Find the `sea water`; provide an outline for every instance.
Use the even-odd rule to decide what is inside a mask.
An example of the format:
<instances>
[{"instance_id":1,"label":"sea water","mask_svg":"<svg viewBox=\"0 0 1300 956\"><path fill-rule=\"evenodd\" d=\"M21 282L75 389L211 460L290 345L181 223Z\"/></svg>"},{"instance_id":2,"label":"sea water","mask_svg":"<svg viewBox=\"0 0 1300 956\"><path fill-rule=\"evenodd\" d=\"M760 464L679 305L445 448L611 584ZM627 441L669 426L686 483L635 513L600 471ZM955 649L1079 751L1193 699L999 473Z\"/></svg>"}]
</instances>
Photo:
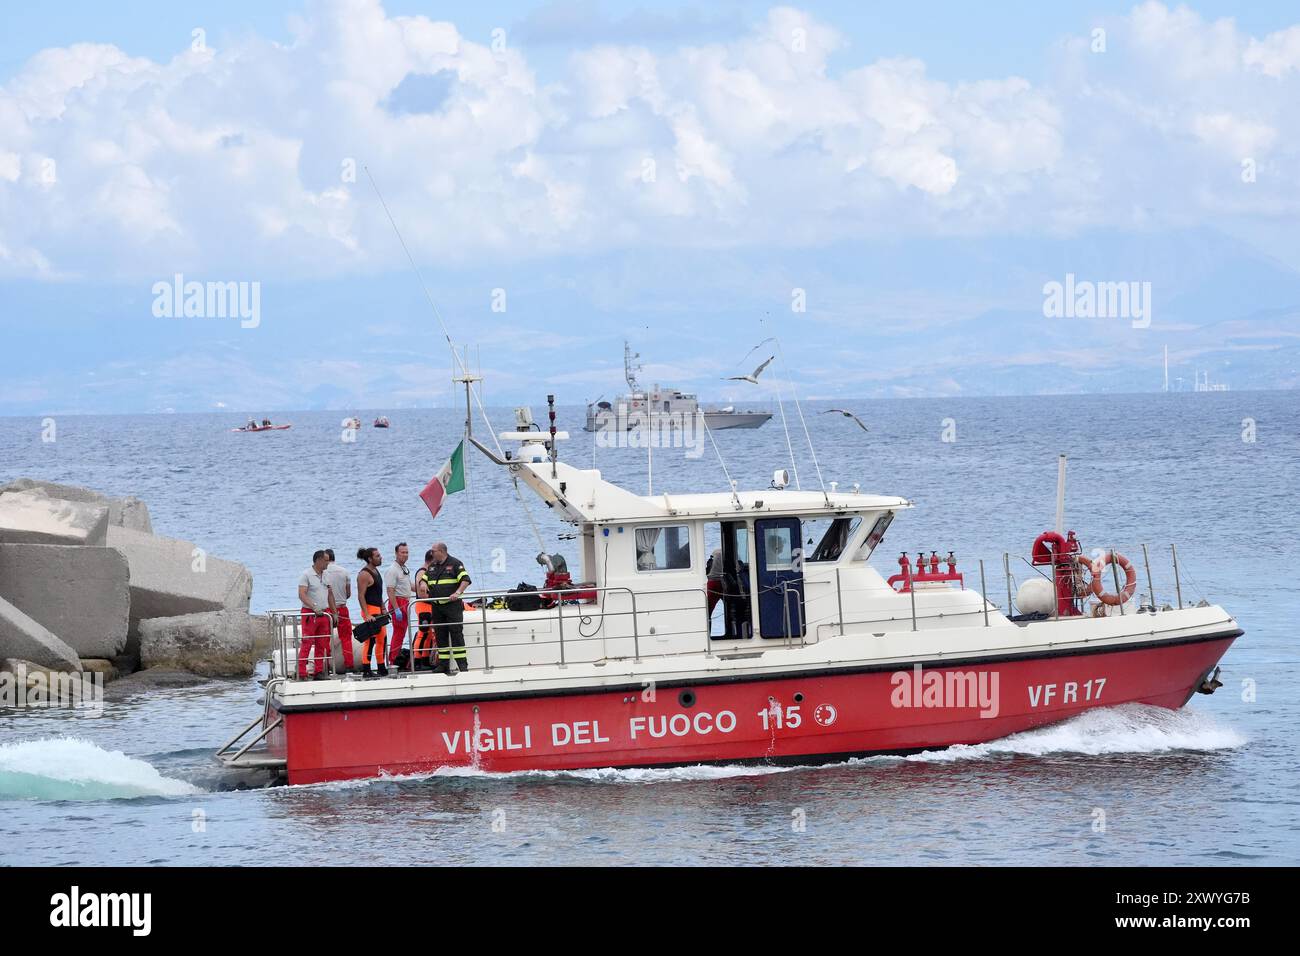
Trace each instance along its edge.
<instances>
[{"instance_id":1,"label":"sea water","mask_svg":"<svg viewBox=\"0 0 1300 956\"><path fill-rule=\"evenodd\" d=\"M1143 594L1148 586L1140 545L1147 542L1158 600L1176 601L1168 544L1177 544L1184 600L1222 603L1247 631L1223 660L1222 689L1175 712L1135 705L1090 712L1068 722L979 745L917 755L805 767L726 767L490 774L458 768L424 776L296 787L266 787L258 774L233 774L214 763L211 753L258 712L256 679L226 680L108 700L101 714L29 709L0 712L0 863L413 863L805 863L1211 864L1300 862L1300 665L1296 643L1300 396L1293 391L852 402L870 432L815 402L786 407L794 464L779 415L760 430L717 432L717 450L606 448L581 431L582 409L561 408L559 424L573 435L561 455L639 493L727 490L719 455L742 487L767 487L775 468L797 469L800 486L906 495L917 507L899 516L872 562L887 576L900 550L954 551L971 587L983 558L990 600L1005 605L1004 551L1019 581L1032 539L1053 522L1057 453L1070 455L1066 521L1088 549L1115 547L1135 560ZM241 561L254 572L254 610L294 606L296 580L316 547L333 546L349 569L356 547L408 541L416 558L436 539L465 561L478 589L541 579L533 556L542 548L579 560L567 530L524 491L540 545L505 475L476 453L470 455L470 487L432 521L416 494L453 450L465 425L458 410L384 410L393 429L346 433L343 413L258 411L295 426L287 432L233 434L243 416L58 417L55 442L40 418L0 418L0 482L25 475L145 498L158 533L192 540L212 555ZM498 429L512 426L510 410L488 410ZM798 411L802 412L818 458L814 466Z\"/></svg>"}]
</instances>

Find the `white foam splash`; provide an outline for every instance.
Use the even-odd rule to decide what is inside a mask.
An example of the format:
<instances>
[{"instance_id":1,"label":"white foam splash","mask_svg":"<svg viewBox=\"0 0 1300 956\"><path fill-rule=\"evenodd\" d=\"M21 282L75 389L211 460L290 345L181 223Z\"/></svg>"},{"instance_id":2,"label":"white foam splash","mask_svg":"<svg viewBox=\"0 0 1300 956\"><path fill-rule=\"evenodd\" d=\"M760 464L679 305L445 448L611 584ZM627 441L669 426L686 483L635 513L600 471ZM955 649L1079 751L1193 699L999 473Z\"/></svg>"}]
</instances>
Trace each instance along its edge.
<instances>
[{"instance_id":1,"label":"white foam splash","mask_svg":"<svg viewBox=\"0 0 1300 956\"><path fill-rule=\"evenodd\" d=\"M189 783L162 775L149 763L117 751L105 750L89 740L67 737L23 741L0 745L0 800L95 800L129 798L147 796L181 796L202 792Z\"/></svg>"},{"instance_id":2,"label":"white foam splash","mask_svg":"<svg viewBox=\"0 0 1300 956\"><path fill-rule=\"evenodd\" d=\"M1086 755L1163 753L1173 751L1203 751L1233 748L1246 744L1246 738L1235 730L1220 725L1207 714L1186 708L1175 711L1146 705L1128 704L1115 707L1094 709L1064 722L976 745L957 745L941 751L929 751L903 758L912 761L945 762L1017 755L1036 756L1077 754Z\"/></svg>"},{"instance_id":3,"label":"white foam splash","mask_svg":"<svg viewBox=\"0 0 1300 956\"><path fill-rule=\"evenodd\" d=\"M443 767L435 771L431 776L449 776L482 777L498 779L522 778L569 779L603 783L652 783L714 780L741 777L761 776L809 768L791 765L778 766L764 765L706 765L702 764L667 768L600 768L565 770L533 770L498 772L488 772L466 767Z\"/></svg>"},{"instance_id":4,"label":"white foam splash","mask_svg":"<svg viewBox=\"0 0 1300 956\"><path fill-rule=\"evenodd\" d=\"M376 777L298 785L326 789L348 789L368 786L379 783L421 782L434 778L469 778L493 781L565 779L604 783L653 783L709 780L766 775L810 768L790 765L780 766L750 765L691 765L671 768L601 768L566 770L538 770L492 771L469 766L445 766L426 773L398 774L384 773Z\"/></svg>"}]
</instances>

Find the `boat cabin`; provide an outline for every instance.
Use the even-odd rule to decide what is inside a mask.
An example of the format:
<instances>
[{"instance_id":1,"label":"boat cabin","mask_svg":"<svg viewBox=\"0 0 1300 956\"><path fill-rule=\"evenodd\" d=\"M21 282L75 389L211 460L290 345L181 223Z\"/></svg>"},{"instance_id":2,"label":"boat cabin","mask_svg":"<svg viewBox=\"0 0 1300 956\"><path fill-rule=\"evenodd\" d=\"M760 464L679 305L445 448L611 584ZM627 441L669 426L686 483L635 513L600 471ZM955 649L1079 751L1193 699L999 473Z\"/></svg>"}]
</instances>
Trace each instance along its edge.
<instances>
[{"instance_id":1,"label":"boat cabin","mask_svg":"<svg viewBox=\"0 0 1300 956\"><path fill-rule=\"evenodd\" d=\"M544 594L552 607L516 612L482 601L465 611L465 635L473 666L594 661L681 653L752 654L773 643L805 645L869 627L874 632L914 628L918 600L928 626L967 623L984 608L976 594L945 586L902 595L868 564L898 511L912 507L908 499L867 494L797 490L775 486L766 490L638 496L602 479L599 470L574 468L553 456L544 432L504 432L501 438L523 443L505 459L474 443L576 528L580 550L573 597L561 590Z\"/></svg>"}]
</instances>

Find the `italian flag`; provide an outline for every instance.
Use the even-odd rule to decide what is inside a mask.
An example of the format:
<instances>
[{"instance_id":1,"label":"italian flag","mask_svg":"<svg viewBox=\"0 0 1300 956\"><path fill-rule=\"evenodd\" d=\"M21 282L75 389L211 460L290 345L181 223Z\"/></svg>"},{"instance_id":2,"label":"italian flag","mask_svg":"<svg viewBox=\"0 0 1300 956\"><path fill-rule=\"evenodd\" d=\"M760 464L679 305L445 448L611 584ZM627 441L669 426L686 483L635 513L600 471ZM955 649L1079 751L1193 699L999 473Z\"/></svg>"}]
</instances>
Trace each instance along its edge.
<instances>
[{"instance_id":1,"label":"italian flag","mask_svg":"<svg viewBox=\"0 0 1300 956\"><path fill-rule=\"evenodd\" d=\"M462 441L457 446L450 459L444 464L423 489L420 496L435 518L438 513L446 495L465 489L465 478Z\"/></svg>"}]
</instances>

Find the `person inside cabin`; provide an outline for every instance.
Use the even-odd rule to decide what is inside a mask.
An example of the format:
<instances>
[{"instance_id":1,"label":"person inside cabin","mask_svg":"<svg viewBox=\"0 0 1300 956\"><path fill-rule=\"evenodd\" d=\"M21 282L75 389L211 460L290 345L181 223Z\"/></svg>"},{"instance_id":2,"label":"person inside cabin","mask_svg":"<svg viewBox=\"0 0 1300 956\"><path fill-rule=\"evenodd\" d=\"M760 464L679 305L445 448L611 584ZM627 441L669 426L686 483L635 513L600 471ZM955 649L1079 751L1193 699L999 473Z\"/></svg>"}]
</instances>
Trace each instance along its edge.
<instances>
[{"instance_id":1,"label":"person inside cabin","mask_svg":"<svg viewBox=\"0 0 1300 956\"><path fill-rule=\"evenodd\" d=\"M362 548L357 550L357 557L364 562L357 576L357 594L363 620L367 622L383 613L384 605L384 581L379 569L382 563L381 551L376 547ZM386 628L380 627L363 642L363 656L361 670L362 676L371 676L371 658L375 658L377 676L386 677L388 673L386 662L387 653Z\"/></svg>"},{"instance_id":2,"label":"person inside cabin","mask_svg":"<svg viewBox=\"0 0 1300 956\"><path fill-rule=\"evenodd\" d=\"M721 547L717 547L712 552L706 563L707 614L711 620L715 608L723 593L723 552Z\"/></svg>"},{"instance_id":3,"label":"person inside cabin","mask_svg":"<svg viewBox=\"0 0 1300 956\"><path fill-rule=\"evenodd\" d=\"M415 611L419 628L412 641L412 670L433 669L436 662L435 653L436 647L435 634L433 626L433 607L431 601L423 600L430 597L435 552L431 549L424 554L424 564L417 572L415 578L415 590L416 598Z\"/></svg>"},{"instance_id":4,"label":"person inside cabin","mask_svg":"<svg viewBox=\"0 0 1300 956\"><path fill-rule=\"evenodd\" d=\"M313 680L325 679L326 662L330 655L330 637L335 617L335 603L331 592L325 580L325 573L328 563L327 553L323 550L316 550L313 555L311 567L300 576L298 589L302 618L302 635L299 646L298 661L298 678L305 681L308 677L308 662L311 662Z\"/></svg>"},{"instance_id":5,"label":"person inside cabin","mask_svg":"<svg viewBox=\"0 0 1300 956\"><path fill-rule=\"evenodd\" d=\"M468 669L463 632L463 604L461 597L472 582L462 562L449 554L446 543L436 542L432 549L434 562L430 571L429 593L432 599L433 618L437 634L438 656L437 670L449 674ZM454 661L457 671L450 670Z\"/></svg>"},{"instance_id":6,"label":"person inside cabin","mask_svg":"<svg viewBox=\"0 0 1300 956\"><path fill-rule=\"evenodd\" d=\"M337 563L334 549L324 549L328 562L324 576L336 609L337 632L342 656L344 672L354 671L353 635L348 602L352 595L350 575Z\"/></svg>"}]
</instances>

